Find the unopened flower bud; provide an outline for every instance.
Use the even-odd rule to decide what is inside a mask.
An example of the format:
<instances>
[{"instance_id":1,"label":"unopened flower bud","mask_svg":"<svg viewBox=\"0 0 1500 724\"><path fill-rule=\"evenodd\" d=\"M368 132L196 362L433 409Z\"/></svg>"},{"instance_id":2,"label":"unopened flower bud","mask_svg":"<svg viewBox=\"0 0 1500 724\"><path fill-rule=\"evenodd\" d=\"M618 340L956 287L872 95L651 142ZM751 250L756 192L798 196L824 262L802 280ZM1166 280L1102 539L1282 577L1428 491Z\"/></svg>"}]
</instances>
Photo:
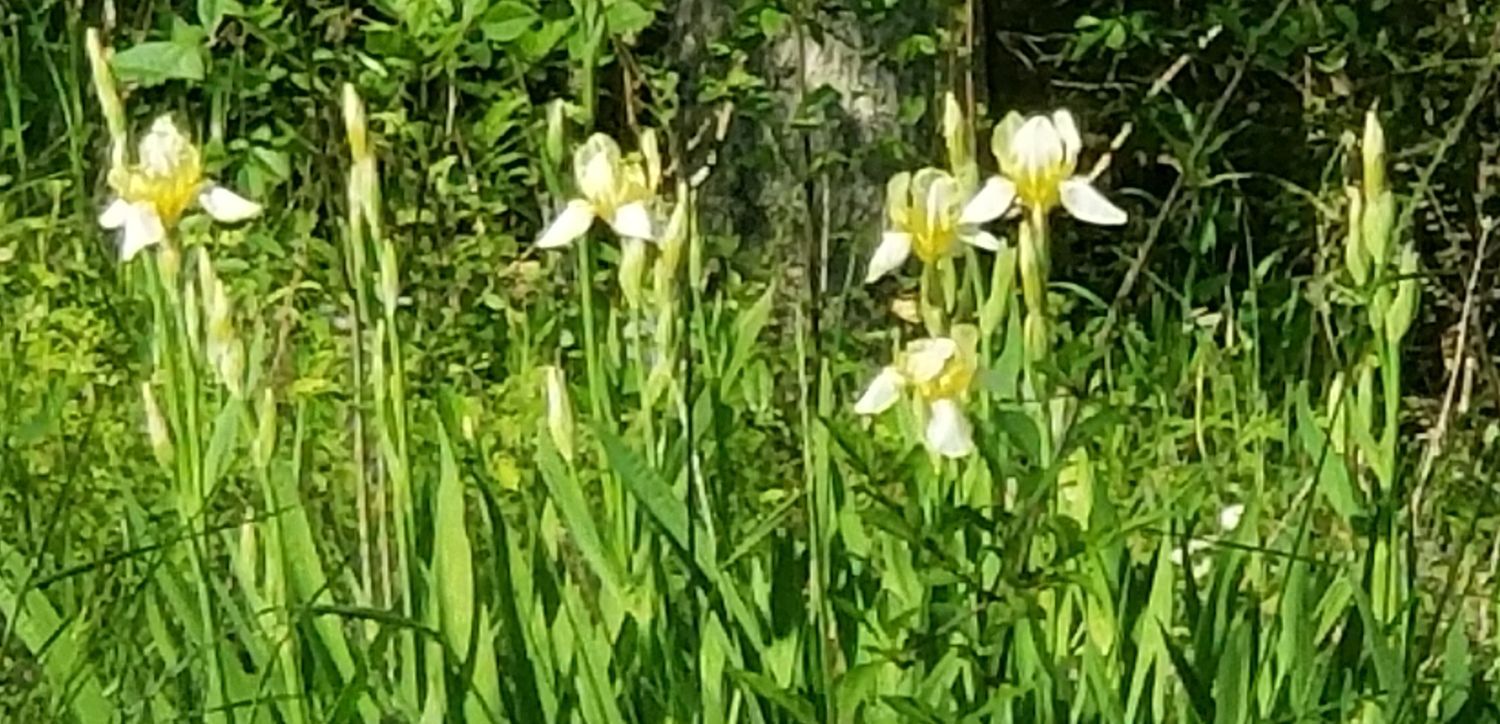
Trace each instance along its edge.
<instances>
[{"instance_id":1,"label":"unopened flower bud","mask_svg":"<svg viewBox=\"0 0 1500 724\"><path fill-rule=\"evenodd\" d=\"M86 43L93 83L110 136L111 163L113 167L122 168L128 163L126 157L128 142L125 114L108 60L108 52L104 47L97 29L91 28L86 31Z\"/></svg>"},{"instance_id":2,"label":"unopened flower bud","mask_svg":"<svg viewBox=\"0 0 1500 724\"><path fill-rule=\"evenodd\" d=\"M544 389L546 401L548 431L554 445L566 461L573 462L575 454L573 413L564 375L562 369L556 366L543 367Z\"/></svg>"},{"instance_id":3,"label":"unopened flower bud","mask_svg":"<svg viewBox=\"0 0 1500 724\"><path fill-rule=\"evenodd\" d=\"M244 346L241 340L234 338L223 350L217 359L216 369L221 382L235 399L243 398L246 363Z\"/></svg>"},{"instance_id":4,"label":"unopened flower bud","mask_svg":"<svg viewBox=\"0 0 1500 724\"><path fill-rule=\"evenodd\" d=\"M1363 212L1362 241L1372 263L1371 273L1378 278L1388 261L1395 216L1395 207L1394 196L1388 189L1374 197L1366 196Z\"/></svg>"},{"instance_id":5,"label":"unopened flower bud","mask_svg":"<svg viewBox=\"0 0 1500 724\"><path fill-rule=\"evenodd\" d=\"M256 465L263 469L269 466L273 455L276 441L276 405L274 393L271 389L267 388L263 392L257 413L257 434L252 447L253 458Z\"/></svg>"},{"instance_id":6,"label":"unopened flower bud","mask_svg":"<svg viewBox=\"0 0 1500 724\"><path fill-rule=\"evenodd\" d=\"M642 287L647 256L646 241L634 238L625 238L622 243L621 256L618 272L620 287L630 308L639 308L642 300Z\"/></svg>"},{"instance_id":7,"label":"unopened flower bud","mask_svg":"<svg viewBox=\"0 0 1500 724\"><path fill-rule=\"evenodd\" d=\"M565 121L565 102L559 98L548 105L546 111L546 124L545 149L549 162L560 165L564 157L564 149L566 132Z\"/></svg>"},{"instance_id":8,"label":"unopened flower bud","mask_svg":"<svg viewBox=\"0 0 1500 724\"><path fill-rule=\"evenodd\" d=\"M1336 373L1328 392L1327 408L1328 414L1328 441L1333 454L1341 456L1348 450L1349 426L1348 421L1352 407L1346 397L1350 394L1346 390L1346 382L1344 373Z\"/></svg>"},{"instance_id":9,"label":"unopened flower bud","mask_svg":"<svg viewBox=\"0 0 1500 724\"><path fill-rule=\"evenodd\" d=\"M253 511L248 511L240 526L238 545L238 554L234 563L246 586L252 590L259 587L258 573L259 551Z\"/></svg>"},{"instance_id":10,"label":"unopened flower bud","mask_svg":"<svg viewBox=\"0 0 1500 724\"><path fill-rule=\"evenodd\" d=\"M369 150L367 138L367 124L364 105L355 87L349 83L345 83L342 88L342 113L352 158L357 161L369 156Z\"/></svg>"},{"instance_id":11,"label":"unopened flower bud","mask_svg":"<svg viewBox=\"0 0 1500 724\"><path fill-rule=\"evenodd\" d=\"M659 186L663 167L658 138L656 130L648 128L641 133L639 141L641 154L644 164L646 186L649 193L655 194Z\"/></svg>"},{"instance_id":12,"label":"unopened flower bud","mask_svg":"<svg viewBox=\"0 0 1500 724\"><path fill-rule=\"evenodd\" d=\"M951 92L945 94L943 124L943 133L948 155L950 169L965 194L972 192L978 186L978 173L977 164L970 139L970 128L960 104L955 95Z\"/></svg>"},{"instance_id":13,"label":"unopened flower bud","mask_svg":"<svg viewBox=\"0 0 1500 724\"><path fill-rule=\"evenodd\" d=\"M1385 160L1386 144L1384 132L1375 110L1371 109L1366 114L1363 137L1361 145L1363 172L1364 190L1367 199L1373 199L1386 192Z\"/></svg>"},{"instance_id":14,"label":"unopened flower bud","mask_svg":"<svg viewBox=\"0 0 1500 724\"><path fill-rule=\"evenodd\" d=\"M1401 252L1398 269L1400 278L1394 300L1386 316L1386 328L1387 338L1394 342L1399 341L1408 331L1415 316L1419 293L1418 281L1416 277L1419 268L1417 254L1411 246L1407 245Z\"/></svg>"},{"instance_id":15,"label":"unopened flower bud","mask_svg":"<svg viewBox=\"0 0 1500 724\"><path fill-rule=\"evenodd\" d=\"M162 415L149 382L142 382L141 389L148 436L155 458L165 468L170 469L173 463L174 453L167 424Z\"/></svg>"},{"instance_id":16,"label":"unopened flower bud","mask_svg":"<svg viewBox=\"0 0 1500 724\"><path fill-rule=\"evenodd\" d=\"M1363 224L1363 209L1362 196L1359 190L1351 186L1346 188L1349 206L1348 218L1349 222L1346 235L1345 254L1345 265L1356 286L1364 287L1369 278L1369 262L1362 238Z\"/></svg>"},{"instance_id":17,"label":"unopened flower bud","mask_svg":"<svg viewBox=\"0 0 1500 724\"><path fill-rule=\"evenodd\" d=\"M996 254L993 266L991 285L989 295L980 311L979 326L985 336L989 335L1002 323L1008 314L1010 302L1014 295L1014 282L1017 265L1017 249L1005 244Z\"/></svg>"},{"instance_id":18,"label":"unopened flower bud","mask_svg":"<svg viewBox=\"0 0 1500 724\"><path fill-rule=\"evenodd\" d=\"M398 263L394 246L391 241L387 239L382 246L379 262L381 275L380 296L386 315L393 316L398 301L400 290Z\"/></svg>"}]
</instances>

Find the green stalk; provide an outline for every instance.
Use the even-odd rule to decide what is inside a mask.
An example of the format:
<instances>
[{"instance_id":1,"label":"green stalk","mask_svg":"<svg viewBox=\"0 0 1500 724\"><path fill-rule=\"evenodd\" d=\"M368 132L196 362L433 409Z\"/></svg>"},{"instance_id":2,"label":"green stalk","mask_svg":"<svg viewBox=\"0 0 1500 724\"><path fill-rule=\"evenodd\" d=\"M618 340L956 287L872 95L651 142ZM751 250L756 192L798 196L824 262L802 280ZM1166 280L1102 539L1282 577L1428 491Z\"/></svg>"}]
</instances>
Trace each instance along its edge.
<instances>
[{"instance_id":1,"label":"green stalk","mask_svg":"<svg viewBox=\"0 0 1500 724\"><path fill-rule=\"evenodd\" d=\"M208 697L204 709L206 721L226 721L223 702L227 700L215 626L210 588L206 578L207 540L191 533L201 525L207 502L206 482L203 476L199 411L199 392L180 289L168 284L159 267L160 253L169 253L170 238L157 255L146 262L155 312L157 340L161 345L163 369L167 375L167 399L175 431L181 443L176 461L178 466L178 507L185 531L189 531L189 562L196 584L200 621L199 643L207 648Z\"/></svg>"}]
</instances>

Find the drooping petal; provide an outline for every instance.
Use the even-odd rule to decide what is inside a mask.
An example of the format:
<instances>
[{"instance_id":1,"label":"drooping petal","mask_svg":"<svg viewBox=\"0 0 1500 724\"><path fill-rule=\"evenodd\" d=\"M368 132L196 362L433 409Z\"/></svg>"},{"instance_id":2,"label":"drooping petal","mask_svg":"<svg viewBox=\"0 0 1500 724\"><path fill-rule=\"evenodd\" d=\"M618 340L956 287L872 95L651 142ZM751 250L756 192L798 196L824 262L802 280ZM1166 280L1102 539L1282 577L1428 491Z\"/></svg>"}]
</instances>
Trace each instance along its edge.
<instances>
[{"instance_id":1,"label":"drooping petal","mask_svg":"<svg viewBox=\"0 0 1500 724\"><path fill-rule=\"evenodd\" d=\"M998 238L992 234L981 229L975 229L968 233L963 234L959 237L964 242L981 249L993 252L1001 251L1002 245Z\"/></svg>"},{"instance_id":2,"label":"drooping petal","mask_svg":"<svg viewBox=\"0 0 1500 724\"><path fill-rule=\"evenodd\" d=\"M125 224L131 211L132 204L118 197L110 203L100 215L98 220L101 227L108 230L120 229Z\"/></svg>"},{"instance_id":3,"label":"drooping petal","mask_svg":"<svg viewBox=\"0 0 1500 724\"><path fill-rule=\"evenodd\" d=\"M120 251L122 261L128 262L143 249L161 242L165 237L165 229L154 207L147 203L132 204L125 213Z\"/></svg>"},{"instance_id":4,"label":"drooping petal","mask_svg":"<svg viewBox=\"0 0 1500 724\"><path fill-rule=\"evenodd\" d=\"M949 359L958 353L958 347L954 340L947 338L927 338L915 340L907 344L904 368L905 375L915 383L924 383L930 381L942 373Z\"/></svg>"},{"instance_id":5,"label":"drooping petal","mask_svg":"<svg viewBox=\"0 0 1500 724\"><path fill-rule=\"evenodd\" d=\"M977 194L965 205L960 218L961 224L983 224L998 218L1010 209L1015 200L1017 193L1015 184L1002 176L991 176L983 185Z\"/></svg>"},{"instance_id":6,"label":"drooping petal","mask_svg":"<svg viewBox=\"0 0 1500 724\"><path fill-rule=\"evenodd\" d=\"M595 215L592 206L583 200L572 200L538 239L537 246L541 248L555 248L567 245L588 231L593 222Z\"/></svg>"},{"instance_id":7,"label":"drooping petal","mask_svg":"<svg viewBox=\"0 0 1500 724\"><path fill-rule=\"evenodd\" d=\"M1113 226L1125 224L1128 220L1128 214L1110 201L1083 177L1074 177L1060 183L1060 198L1063 206L1075 219L1098 225Z\"/></svg>"},{"instance_id":8,"label":"drooping petal","mask_svg":"<svg viewBox=\"0 0 1500 724\"><path fill-rule=\"evenodd\" d=\"M1061 142L1064 153L1064 160L1070 167L1074 166L1082 146L1082 140L1073 116L1067 109L1059 109L1052 114L1052 123Z\"/></svg>"},{"instance_id":9,"label":"drooping petal","mask_svg":"<svg viewBox=\"0 0 1500 724\"><path fill-rule=\"evenodd\" d=\"M226 223L235 223L249 219L259 214L262 209L261 205L243 197L228 189L216 184L210 184L198 197L199 204L208 214L218 221Z\"/></svg>"},{"instance_id":10,"label":"drooping petal","mask_svg":"<svg viewBox=\"0 0 1500 724\"><path fill-rule=\"evenodd\" d=\"M929 417L925 433L926 446L934 452L947 458L960 458L971 454L975 448L972 436L972 428L957 401L945 398L933 401L930 406Z\"/></svg>"},{"instance_id":11,"label":"drooping petal","mask_svg":"<svg viewBox=\"0 0 1500 724\"><path fill-rule=\"evenodd\" d=\"M622 237L649 240L654 240L650 215L644 203L640 202L632 202L621 206L615 209L613 216L607 220L610 226Z\"/></svg>"},{"instance_id":12,"label":"drooping petal","mask_svg":"<svg viewBox=\"0 0 1500 724\"><path fill-rule=\"evenodd\" d=\"M1236 503L1227 506L1220 511L1218 521L1221 529L1225 532L1230 532L1236 529L1242 519L1245 508L1244 504Z\"/></svg>"},{"instance_id":13,"label":"drooping petal","mask_svg":"<svg viewBox=\"0 0 1500 724\"><path fill-rule=\"evenodd\" d=\"M905 379L897 369L888 366L882 369L855 404L854 411L861 415L876 415L888 409L899 399L901 391L905 384Z\"/></svg>"},{"instance_id":14,"label":"drooping petal","mask_svg":"<svg viewBox=\"0 0 1500 724\"><path fill-rule=\"evenodd\" d=\"M900 267L910 255L912 243L912 235L901 232L888 232L882 234L881 241L872 257L865 280L867 284L876 281L888 273Z\"/></svg>"}]
</instances>

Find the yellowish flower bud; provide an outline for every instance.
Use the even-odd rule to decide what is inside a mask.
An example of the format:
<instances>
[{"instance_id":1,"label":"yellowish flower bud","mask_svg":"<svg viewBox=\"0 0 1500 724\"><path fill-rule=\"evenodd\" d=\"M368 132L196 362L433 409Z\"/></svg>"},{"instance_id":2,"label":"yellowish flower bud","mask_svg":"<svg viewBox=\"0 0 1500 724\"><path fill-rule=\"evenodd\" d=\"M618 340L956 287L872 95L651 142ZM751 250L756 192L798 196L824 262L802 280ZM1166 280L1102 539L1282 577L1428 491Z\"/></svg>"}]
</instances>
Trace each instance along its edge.
<instances>
[{"instance_id":1,"label":"yellowish flower bud","mask_svg":"<svg viewBox=\"0 0 1500 724\"><path fill-rule=\"evenodd\" d=\"M382 245L379 262L380 263L381 281L379 293L386 315L393 316L399 297L400 289L398 263L394 246L388 238Z\"/></svg>"},{"instance_id":2,"label":"yellowish flower bud","mask_svg":"<svg viewBox=\"0 0 1500 724\"><path fill-rule=\"evenodd\" d=\"M247 510L245 519L241 524L239 533L238 550L236 565L247 587L253 590L259 587L258 571L259 567L259 551L253 512Z\"/></svg>"},{"instance_id":3,"label":"yellowish flower bud","mask_svg":"<svg viewBox=\"0 0 1500 724\"><path fill-rule=\"evenodd\" d=\"M978 185L978 169L970 138L970 127L959 102L953 92L947 92L944 99L943 134L947 149L950 168L965 196L971 194Z\"/></svg>"},{"instance_id":4,"label":"yellowish flower bud","mask_svg":"<svg viewBox=\"0 0 1500 724\"><path fill-rule=\"evenodd\" d=\"M1393 342L1401 340L1409 329L1415 317L1420 289L1416 278L1419 268L1417 254L1411 246L1407 245L1402 249L1398 269L1401 278L1397 283L1397 290L1394 301L1387 313L1385 322L1387 338Z\"/></svg>"},{"instance_id":5,"label":"yellowish flower bud","mask_svg":"<svg viewBox=\"0 0 1500 724\"><path fill-rule=\"evenodd\" d=\"M1361 234L1363 243L1372 263L1371 273L1378 278L1380 273L1385 267L1389 258L1395 214L1394 196L1388 189L1374 197L1366 195Z\"/></svg>"},{"instance_id":6,"label":"yellowish flower bud","mask_svg":"<svg viewBox=\"0 0 1500 724\"><path fill-rule=\"evenodd\" d=\"M1347 411L1352 405L1345 400L1346 392L1346 382L1344 373L1340 372L1335 374L1328 391L1327 402L1327 409L1329 417L1329 442L1334 453L1341 456L1346 452L1348 435Z\"/></svg>"},{"instance_id":7,"label":"yellowish flower bud","mask_svg":"<svg viewBox=\"0 0 1500 724\"><path fill-rule=\"evenodd\" d=\"M566 133L565 110L565 102L559 98L548 105L546 111L546 124L545 149L549 162L560 165L564 157L564 150Z\"/></svg>"},{"instance_id":8,"label":"yellowish flower bud","mask_svg":"<svg viewBox=\"0 0 1500 724\"><path fill-rule=\"evenodd\" d=\"M1351 186L1346 188L1349 206L1348 216L1349 222L1346 235L1345 254L1345 265L1356 286L1364 286L1369 278L1369 262L1363 242L1363 207L1361 191Z\"/></svg>"},{"instance_id":9,"label":"yellowish flower bud","mask_svg":"<svg viewBox=\"0 0 1500 724\"><path fill-rule=\"evenodd\" d=\"M141 386L143 405L146 420L148 439L152 447L153 453L160 465L169 470L173 466L174 452L167 423L163 417L154 395L150 382L143 382Z\"/></svg>"},{"instance_id":10,"label":"yellowish flower bud","mask_svg":"<svg viewBox=\"0 0 1500 724\"><path fill-rule=\"evenodd\" d=\"M656 258L653 273L653 284L658 313L666 313L675 299L677 274L687 250L688 223L687 214L688 202L686 196L689 192L686 183L679 183L676 204L658 245L659 253Z\"/></svg>"},{"instance_id":11,"label":"yellowish flower bud","mask_svg":"<svg viewBox=\"0 0 1500 724\"><path fill-rule=\"evenodd\" d=\"M633 238L622 239L621 256L618 272L619 284L629 306L634 309L642 304L642 290L647 258L647 242Z\"/></svg>"},{"instance_id":12,"label":"yellowish flower bud","mask_svg":"<svg viewBox=\"0 0 1500 724\"><path fill-rule=\"evenodd\" d=\"M369 152L367 137L367 125L364 104L353 84L345 83L342 88L342 113L351 154L354 160L358 161L368 156Z\"/></svg>"},{"instance_id":13,"label":"yellowish flower bud","mask_svg":"<svg viewBox=\"0 0 1500 724\"><path fill-rule=\"evenodd\" d=\"M644 163L645 183L648 194L655 194L659 186L661 178L663 165L659 145L658 136L655 130L648 128L641 133L639 141L641 157Z\"/></svg>"},{"instance_id":14,"label":"yellowish flower bud","mask_svg":"<svg viewBox=\"0 0 1500 724\"><path fill-rule=\"evenodd\" d=\"M244 395L244 386L246 358L243 342L236 337L224 349L218 358L216 368L221 382L234 398L241 399Z\"/></svg>"},{"instance_id":15,"label":"yellowish flower bud","mask_svg":"<svg viewBox=\"0 0 1500 724\"><path fill-rule=\"evenodd\" d=\"M273 455L276 442L276 405L274 393L268 388L263 391L259 407L257 411L257 434L252 447L252 453L255 464L263 469L269 466Z\"/></svg>"},{"instance_id":16,"label":"yellowish flower bud","mask_svg":"<svg viewBox=\"0 0 1500 724\"><path fill-rule=\"evenodd\" d=\"M126 118L113 75L108 62L108 50L103 46L98 29L91 28L86 31L86 47L89 60L93 83L107 126L110 137L111 162L113 167L121 168L125 166L128 139Z\"/></svg>"},{"instance_id":17,"label":"yellowish flower bud","mask_svg":"<svg viewBox=\"0 0 1500 724\"><path fill-rule=\"evenodd\" d=\"M980 311L979 326L985 336L990 335L1005 319L1009 310L1009 304L1015 293L1014 284L1018 254L1015 248L1005 245L996 253L992 273L991 287L989 295Z\"/></svg>"},{"instance_id":18,"label":"yellowish flower bud","mask_svg":"<svg viewBox=\"0 0 1500 724\"><path fill-rule=\"evenodd\" d=\"M573 413L564 375L562 369L556 366L547 366L542 369L547 410L547 423L549 434L554 445L565 460L572 462L575 458Z\"/></svg>"}]
</instances>

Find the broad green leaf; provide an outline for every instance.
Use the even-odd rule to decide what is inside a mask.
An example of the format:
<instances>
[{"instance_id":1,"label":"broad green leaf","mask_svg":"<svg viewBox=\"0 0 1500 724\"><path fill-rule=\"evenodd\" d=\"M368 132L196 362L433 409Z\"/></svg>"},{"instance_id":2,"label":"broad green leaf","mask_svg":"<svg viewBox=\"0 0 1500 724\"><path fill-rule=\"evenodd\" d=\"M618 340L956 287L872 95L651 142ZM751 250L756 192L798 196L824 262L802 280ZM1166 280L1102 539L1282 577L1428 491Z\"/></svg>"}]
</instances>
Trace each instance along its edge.
<instances>
[{"instance_id":1,"label":"broad green leaf","mask_svg":"<svg viewBox=\"0 0 1500 724\"><path fill-rule=\"evenodd\" d=\"M684 552L688 551L688 520L686 504L635 451L630 449L617 435L602 427L597 427L596 431L603 443L611 466L631 493L668 536L674 545Z\"/></svg>"},{"instance_id":2,"label":"broad green leaf","mask_svg":"<svg viewBox=\"0 0 1500 724\"><path fill-rule=\"evenodd\" d=\"M152 41L139 44L115 54L112 59L112 65L115 72L122 81L135 82L146 86L155 85L170 80L202 81L206 75L201 47L170 41Z\"/></svg>"},{"instance_id":3,"label":"broad green leaf","mask_svg":"<svg viewBox=\"0 0 1500 724\"><path fill-rule=\"evenodd\" d=\"M609 31L612 35L625 36L637 33L649 27L654 17L654 13L642 7L632 0L617 0L608 9L606 19Z\"/></svg>"},{"instance_id":4,"label":"broad green leaf","mask_svg":"<svg viewBox=\"0 0 1500 724\"><path fill-rule=\"evenodd\" d=\"M0 539L0 630L11 630L41 665L41 669L56 692L67 692L70 697L69 705L81 722L112 722L121 720L107 698L93 672L88 658L65 628L65 622L41 592L26 589L27 567L22 556Z\"/></svg>"},{"instance_id":5,"label":"broad green leaf","mask_svg":"<svg viewBox=\"0 0 1500 724\"><path fill-rule=\"evenodd\" d=\"M492 7L479 22L479 27L486 39L492 42L507 43L514 41L526 34L536 25L540 17L534 8L517 0L505 0Z\"/></svg>"},{"instance_id":6,"label":"broad green leaf","mask_svg":"<svg viewBox=\"0 0 1500 724\"><path fill-rule=\"evenodd\" d=\"M731 355L724 369L723 376L720 381L722 394L727 394L733 387L741 370L748 361L758 338L769 319L776 288L773 284L768 287L751 307L742 311L735 320L733 345Z\"/></svg>"}]
</instances>

